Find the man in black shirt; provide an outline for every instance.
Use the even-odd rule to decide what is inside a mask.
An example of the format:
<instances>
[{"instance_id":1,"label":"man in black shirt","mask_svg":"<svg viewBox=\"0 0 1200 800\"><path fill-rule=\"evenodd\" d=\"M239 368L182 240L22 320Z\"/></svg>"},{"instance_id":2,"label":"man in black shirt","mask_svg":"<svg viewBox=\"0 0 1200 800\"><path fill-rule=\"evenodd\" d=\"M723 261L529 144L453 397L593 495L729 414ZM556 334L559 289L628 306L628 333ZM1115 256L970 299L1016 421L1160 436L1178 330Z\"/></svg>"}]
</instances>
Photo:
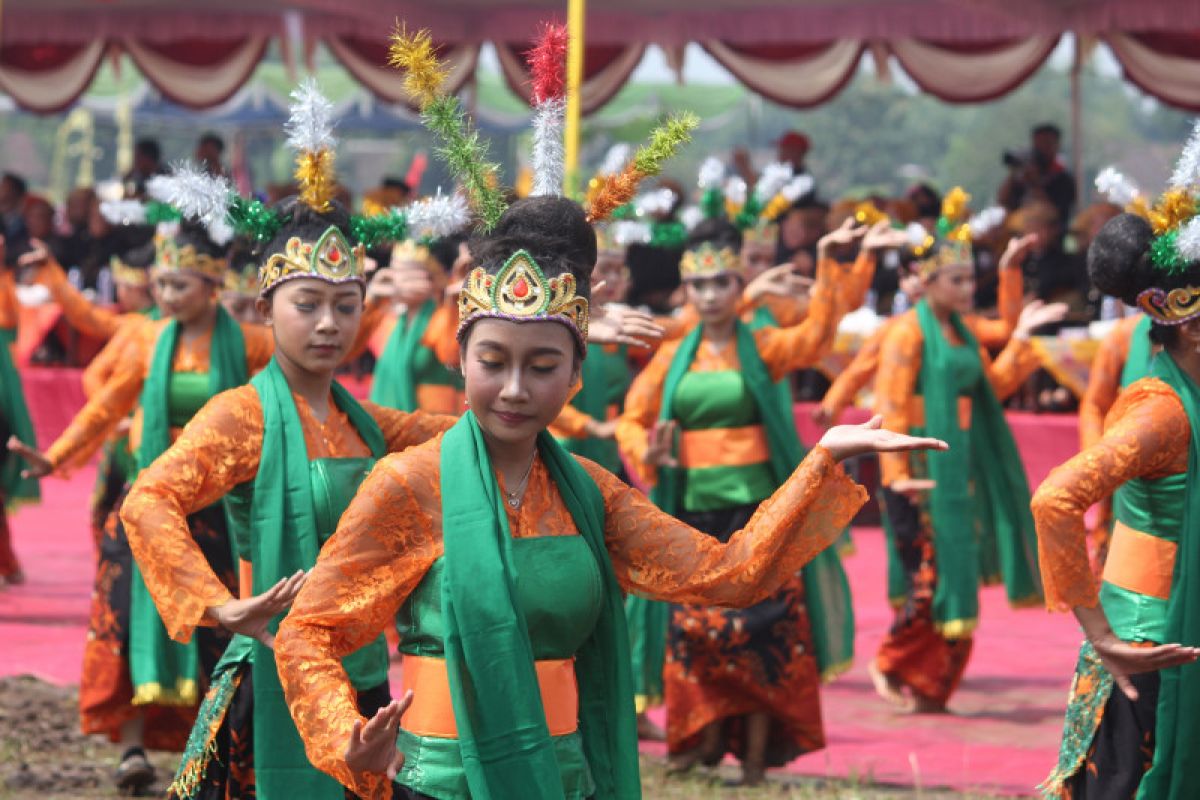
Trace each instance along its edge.
<instances>
[{"instance_id":1,"label":"man in black shirt","mask_svg":"<svg viewBox=\"0 0 1200 800\"><path fill-rule=\"evenodd\" d=\"M1076 200L1076 184L1074 176L1068 171L1059 156L1061 141L1061 130L1051 123L1042 123L1031 131L1031 149L1027 152L1005 152L1004 161L1011 171L998 191L997 202L1009 211L1013 211L1034 201L1043 200L1052 204L1057 211L1059 220L1069 220Z\"/></svg>"}]
</instances>

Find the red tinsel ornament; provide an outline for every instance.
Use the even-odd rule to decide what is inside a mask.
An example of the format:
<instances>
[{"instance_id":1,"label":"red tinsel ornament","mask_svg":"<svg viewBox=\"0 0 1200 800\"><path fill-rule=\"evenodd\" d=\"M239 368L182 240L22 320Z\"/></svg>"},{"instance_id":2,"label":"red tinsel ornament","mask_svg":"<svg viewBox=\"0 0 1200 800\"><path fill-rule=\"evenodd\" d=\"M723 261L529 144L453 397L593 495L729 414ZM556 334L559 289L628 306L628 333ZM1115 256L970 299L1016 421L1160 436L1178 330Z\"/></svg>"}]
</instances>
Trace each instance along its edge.
<instances>
[{"instance_id":1,"label":"red tinsel ornament","mask_svg":"<svg viewBox=\"0 0 1200 800\"><path fill-rule=\"evenodd\" d=\"M532 89L532 101L535 106L549 100L565 96L566 60L569 34L565 25L554 23L546 23L543 28L536 43L526 54L527 63L530 69Z\"/></svg>"}]
</instances>

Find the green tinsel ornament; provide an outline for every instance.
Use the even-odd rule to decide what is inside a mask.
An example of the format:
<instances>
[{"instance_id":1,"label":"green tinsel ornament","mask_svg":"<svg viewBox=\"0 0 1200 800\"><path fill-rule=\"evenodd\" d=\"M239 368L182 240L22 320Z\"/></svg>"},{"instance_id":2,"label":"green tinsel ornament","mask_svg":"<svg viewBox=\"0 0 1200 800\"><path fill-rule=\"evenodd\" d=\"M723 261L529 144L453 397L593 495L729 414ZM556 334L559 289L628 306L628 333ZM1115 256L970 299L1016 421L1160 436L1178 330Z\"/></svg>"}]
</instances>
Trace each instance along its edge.
<instances>
[{"instance_id":1,"label":"green tinsel ornament","mask_svg":"<svg viewBox=\"0 0 1200 800\"><path fill-rule=\"evenodd\" d=\"M257 200L234 195L231 199L227 212L227 218L232 227L239 233L248 237L256 243L261 244L270 241L282 227L283 221L279 213Z\"/></svg>"},{"instance_id":2,"label":"green tinsel ornament","mask_svg":"<svg viewBox=\"0 0 1200 800\"><path fill-rule=\"evenodd\" d=\"M1155 238L1150 248L1151 260L1155 267L1170 274L1177 274L1187 269L1192 262L1180 253L1177 246L1178 229L1167 232Z\"/></svg>"}]
</instances>

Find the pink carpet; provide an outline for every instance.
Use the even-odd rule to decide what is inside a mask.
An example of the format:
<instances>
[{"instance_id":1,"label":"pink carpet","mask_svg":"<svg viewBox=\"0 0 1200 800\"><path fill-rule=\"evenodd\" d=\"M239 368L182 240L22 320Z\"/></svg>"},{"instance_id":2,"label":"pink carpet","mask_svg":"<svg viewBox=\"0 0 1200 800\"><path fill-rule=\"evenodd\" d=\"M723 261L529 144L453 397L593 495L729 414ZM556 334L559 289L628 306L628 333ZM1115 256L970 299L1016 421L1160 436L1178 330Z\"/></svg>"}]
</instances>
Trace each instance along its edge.
<instances>
[{"instance_id":1,"label":"pink carpet","mask_svg":"<svg viewBox=\"0 0 1200 800\"><path fill-rule=\"evenodd\" d=\"M910 717L893 712L874 695L864 669L892 619L885 597L885 560L882 536L876 528L855 531L858 554L846 562L853 584L859 627L856 668L824 690L823 698L828 747L789 764L788 771L812 776L853 777L887 783L1029 796L1053 764L1079 635L1071 618L1032 610L1008 610L1001 589L986 589L975 652L962 688L952 701L953 717ZM18 511L13 520L14 541L29 582L0 592L0 676L30 673L59 684L78 683L91 587L92 549L86 519L94 471L89 468L68 479L43 481L44 503ZM1074 418L1010 415L1033 485L1074 449ZM39 370L30 382L30 404L43 445L59 431L78 405L79 389ZM808 442L819 437L808 431Z\"/></svg>"}]
</instances>

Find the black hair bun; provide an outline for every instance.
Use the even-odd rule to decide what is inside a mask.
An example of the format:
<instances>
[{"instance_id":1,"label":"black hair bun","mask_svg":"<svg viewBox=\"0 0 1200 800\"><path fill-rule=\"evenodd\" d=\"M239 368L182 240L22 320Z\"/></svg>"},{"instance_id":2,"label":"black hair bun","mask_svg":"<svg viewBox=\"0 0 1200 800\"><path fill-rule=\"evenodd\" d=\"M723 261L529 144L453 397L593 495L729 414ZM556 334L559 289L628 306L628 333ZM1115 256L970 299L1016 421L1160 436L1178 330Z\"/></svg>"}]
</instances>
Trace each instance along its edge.
<instances>
[{"instance_id":1,"label":"black hair bun","mask_svg":"<svg viewBox=\"0 0 1200 800\"><path fill-rule=\"evenodd\" d=\"M550 196L537 196L516 201L508 208L491 231L474 239L469 246L477 263L490 272L496 273L515 252L522 249L528 252L549 278L569 271L575 276L578 295L590 299L590 280L597 256L595 232L580 204L566 198Z\"/></svg>"},{"instance_id":2,"label":"black hair bun","mask_svg":"<svg viewBox=\"0 0 1200 800\"><path fill-rule=\"evenodd\" d=\"M193 246L199 255L205 255L215 258L223 258L227 250L227 246L217 244L211 238L206 227L195 220L184 219L179 222L178 230L173 237L176 245L180 247Z\"/></svg>"},{"instance_id":3,"label":"black hair bun","mask_svg":"<svg viewBox=\"0 0 1200 800\"><path fill-rule=\"evenodd\" d=\"M1134 304L1138 295L1156 282L1156 275L1150 260L1150 248L1154 238L1154 233L1149 223L1143 218L1133 214L1125 213L1115 217L1106 223L1090 245L1087 256L1088 269L1090 280L1101 292L1118 298L1130 305Z\"/></svg>"},{"instance_id":4,"label":"black hair bun","mask_svg":"<svg viewBox=\"0 0 1200 800\"><path fill-rule=\"evenodd\" d=\"M736 253L740 252L742 246L743 238L741 231L726 219L713 218L701 221L689 232L685 245L685 250L691 250L703 244L708 243L718 250L728 247Z\"/></svg>"},{"instance_id":5,"label":"black hair bun","mask_svg":"<svg viewBox=\"0 0 1200 800\"><path fill-rule=\"evenodd\" d=\"M350 215L343 205L336 200L330 201L327 211L319 212L300 200L296 195L282 200L274 206L274 210L282 217L283 223L274 237L259 248L256 254L260 263L274 253L284 252L288 240L295 237L308 241L315 241L331 227L337 227L344 236L350 237Z\"/></svg>"}]
</instances>

